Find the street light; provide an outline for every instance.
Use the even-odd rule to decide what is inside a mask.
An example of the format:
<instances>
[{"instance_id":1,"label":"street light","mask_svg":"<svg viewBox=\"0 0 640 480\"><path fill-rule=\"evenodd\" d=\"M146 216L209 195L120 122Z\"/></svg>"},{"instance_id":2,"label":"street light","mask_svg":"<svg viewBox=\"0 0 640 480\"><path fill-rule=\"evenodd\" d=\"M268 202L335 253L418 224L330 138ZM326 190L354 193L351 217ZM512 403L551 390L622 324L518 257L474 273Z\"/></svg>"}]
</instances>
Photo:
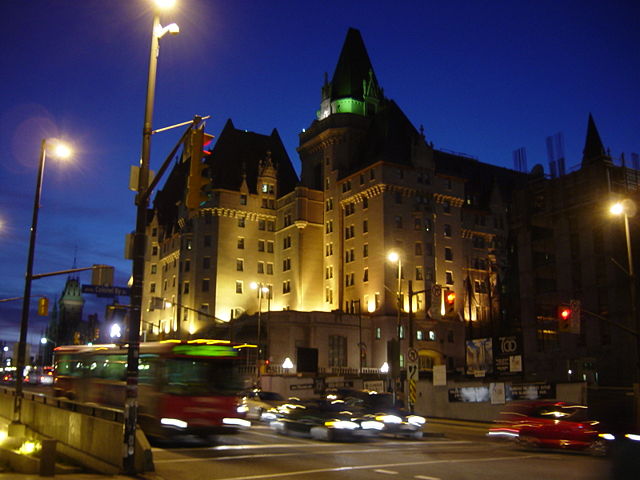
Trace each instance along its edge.
<instances>
[{"instance_id":1,"label":"street light","mask_svg":"<svg viewBox=\"0 0 640 480\"><path fill-rule=\"evenodd\" d=\"M610 206L610 212L614 215L623 215L624 221L627 253L629 285L630 291L631 323L635 323L636 352L637 356L636 377L638 384L636 388L636 425L640 427L640 401L637 397L640 392L640 319L637 314L637 300L636 281L633 263L631 238L629 224L629 217L635 215L636 211L636 204L630 199L625 199Z\"/></svg>"},{"instance_id":2,"label":"street light","mask_svg":"<svg viewBox=\"0 0 640 480\"><path fill-rule=\"evenodd\" d=\"M129 330L129 344L127 358L127 384L124 411L124 441L123 466L125 473L135 474L135 442L137 415L139 346L146 243L146 236L147 212L150 194L149 188L149 170L153 112L159 44L159 39L167 33L175 34L179 33L179 27L175 23L163 28L160 23L159 14L160 10L173 7L175 0L155 0L150 49L144 121L142 135L142 147L138 179L137 193L135 203L137 207L136 218L136 228L133 237L133 254L130 321Z\"/></svg>"},{"instance_id":3,"label":"street light","mask_svg":"<svg viewBox=\"0 0 640 480\"><path fill-rule=\"evenodd\" d=\"M47 150L49 147L51 150L51 156L63 159L68 157L72 154L70 148L57 140L51 140L43 139L41 143L39 165L37 176L31 228L26 271L21 320L20 333L17 356L16 385L14 403L13 424L20 424L21 420L21 411L23 388L23 381L25 362L31 290L33 275L33 268L39 209Z\"/></svg>"},{"instance_id":4,"label":"street light","mask_svg":"<svg viewBox=\"0 0 640 480\"><path fill-rule=\"evenodd\" d=\"M257 383L259 386L260 374L260 361L262 357L261 330L261 322L262 300L265 293L269 293L269 288L261 282L251 282L250 288L254 290L258 290L258 312L257 335L257 341L258 349L256 363L256 373ZM267 298L270 300L270 297Z\"/></svg>"}]
</instances>

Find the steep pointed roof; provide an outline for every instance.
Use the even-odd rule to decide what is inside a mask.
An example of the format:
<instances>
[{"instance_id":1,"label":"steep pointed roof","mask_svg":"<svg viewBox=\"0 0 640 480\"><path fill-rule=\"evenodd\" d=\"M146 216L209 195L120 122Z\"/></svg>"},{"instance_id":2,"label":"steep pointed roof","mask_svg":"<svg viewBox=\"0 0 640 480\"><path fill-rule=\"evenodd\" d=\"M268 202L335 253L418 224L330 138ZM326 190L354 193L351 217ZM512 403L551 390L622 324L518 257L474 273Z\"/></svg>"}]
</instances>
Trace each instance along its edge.
<instances>
[{"instance_id":1,"label":"steep pointed roof","mask_svg":"<svg viewBox=\"0 0 640 480\"><path fill-rule=\"evenodd\" d=\"M610 158L607 155L600 136L591 113L589 115L585 145L583 151L582 165L590 164L598 162L610 162Z\"/></svg>"},{"instance_id":2,"label":"steep pointed roof","mask_svg":"<svg viewBox=\"0 0 640 480\"><path fill-rule=\"evenodd\" d=\"M376 90L379 90L378 83L369 57L361 35L358 29L349 28L331 83L331 100L350 97L363 100L365 95L364 86L373 83Z\"/></svg>"}]
</instances>

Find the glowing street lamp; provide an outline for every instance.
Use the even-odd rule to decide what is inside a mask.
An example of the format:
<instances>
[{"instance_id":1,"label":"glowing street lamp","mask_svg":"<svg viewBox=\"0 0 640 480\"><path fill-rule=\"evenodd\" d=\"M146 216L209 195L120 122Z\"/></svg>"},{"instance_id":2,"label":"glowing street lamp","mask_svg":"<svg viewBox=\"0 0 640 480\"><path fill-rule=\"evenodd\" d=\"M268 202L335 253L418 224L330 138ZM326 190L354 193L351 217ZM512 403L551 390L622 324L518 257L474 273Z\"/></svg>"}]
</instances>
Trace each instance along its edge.
<instances>
[{"instance_id":1,"label":"glowing street lamp","mask_svg":"<svg viewBox=\"0 0 640 480\"><path fill-rule=\"evenodd\" d=\"M21 408L23 392L23 381L25 362L31 290L33 275L33 269L39 210L45 164L48 150L52 157L61 159L68 158L71 154L71 149L60 141L55 139L43 139L41 143L39 166L37 176L29 244L23 300L20 333L17 356L16 383L13 418L13 424L21 424Z\"/></svg>"},{"instance_id":2,"label":"glowing street lamp","mask_svg":"<svg viewBox=\"0 0 640 480\"><path fill-rule=\"evenodd\" d=\"M148 204L150 195L149 186L149 173L153 110L155 92L157 65L159 50L159 39L167 33L174 35L179 33L179 28L175 23L163 28L160 23L159 14L160 10L174 7L175 0L155 0L149 59L141 157L138 175L137 193L135 203L137 207L136 218L136 228L133 237L133 258L131 296L131 309L129 331L129 344L127 358L127 383L125 403L123 466L125 473L135 474L135 442L137 418L137 400L138 394L137 387L138 365L143 288L146 240L145 234Z\"/></svg>"},{"instance_id":3,"label":"glowing street lamp","mask_svg":"<svg viewBox=\"0 0 640 480\"><path fill-rule=\"evenodd\" d=\"M258 290L258 311L257 334L257 341L258 349L256 363L256 376L259 383L260 377L260 361L262 357L261 328L261 322L262 300L265 293L269 294L269 287L260 282L251 282L250 288L254 290Z\"/></svg>"},{"instance_id":4,"label":"glowing street lamp","mask_svg":"<svg viewBox=\"0 0 640 480\"><path fill-rule=\"evenodd\" d=\"M638 387L640 390L640 318L638 316L636 282L632 254L632 248L629 224L629 217L635 216L636 212L636 204L630 199L625 199L610 206L610 213L617 216L623 215L624 220L628 267L628 271L630 294L631 320L635 325L636 351L637 355L636 376L637 374ZM636 401L636 426L640 426L640 401Z\"/></svg>"}]
</instances>

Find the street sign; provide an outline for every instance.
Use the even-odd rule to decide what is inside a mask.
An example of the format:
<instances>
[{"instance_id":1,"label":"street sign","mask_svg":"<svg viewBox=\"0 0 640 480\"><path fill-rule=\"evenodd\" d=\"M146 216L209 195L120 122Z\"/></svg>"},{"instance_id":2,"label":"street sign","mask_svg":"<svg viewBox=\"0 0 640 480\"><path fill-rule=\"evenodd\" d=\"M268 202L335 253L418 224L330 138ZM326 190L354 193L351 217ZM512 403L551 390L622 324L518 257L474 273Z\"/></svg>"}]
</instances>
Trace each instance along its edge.
<instances>
[{"instance_id":1,"label":"street sign","mask_svg":"<svg viewBox=\"0 0 640 480\"><path fill-rule=\"evenodd\" d=\"M408 402L409 410L413 411L417 398L416 391L417 393L417 384L419 376L418 361L418 353L416 349L410 348L407 353L407 371L408 393Z\"/></svg>"},{"instance_id":2,"label":"street sign","mask_svg":"<svg viewBox=\"0 0 640 480\"><path fill-rule=\"evenodd\" d=\"M127 287L108 286L94 285L82 285L82 293L96 294L99 297L131 296L131 289Z\"/></svg>"}]
</instances>

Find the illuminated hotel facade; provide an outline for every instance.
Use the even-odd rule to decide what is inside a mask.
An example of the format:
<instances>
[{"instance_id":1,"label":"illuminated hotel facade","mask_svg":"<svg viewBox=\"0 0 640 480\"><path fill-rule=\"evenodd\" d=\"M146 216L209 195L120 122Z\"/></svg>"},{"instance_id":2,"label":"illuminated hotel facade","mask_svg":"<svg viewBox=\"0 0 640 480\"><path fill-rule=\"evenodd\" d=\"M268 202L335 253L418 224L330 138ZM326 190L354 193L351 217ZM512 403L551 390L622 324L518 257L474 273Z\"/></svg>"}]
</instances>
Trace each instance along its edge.
<instances>
[{"instance_id":1,"label":"illuminated hotel facade","mask_svg":"<svg viewBox=\"0 0 640 480\"><path fill-rule=\"evenodd\" d=\"M379 366L388 359L388 340L400 339L400 368L410 346L418 350L422 369L445 363L450 370L465 371L465 339L510 332L500 302L502 292L498 278L508 276L507 217L511 192L522 180L523 174L483 163L464 155L437 150L390 99L384 98L358 30L349 31L331 82L325 79L318 116L300 136L301 178L297 176L276 131L263 135L236 129L229 119L209 156L210 196L197 210L186 209L184 200L189 158L180 158L155 200L149 225L142 329L154 338L218 337L231 323L231 335L251 339L242 326L255 321L259 309L264 332L269 329L267 356L275 365L286 356L295 357L296 348L317 348L320 366L348 369ZM447 293L456 294L451 305L444 300ZM393 262L387 258L392 251L399 257Z\"/></svg>"}]
</instances>

